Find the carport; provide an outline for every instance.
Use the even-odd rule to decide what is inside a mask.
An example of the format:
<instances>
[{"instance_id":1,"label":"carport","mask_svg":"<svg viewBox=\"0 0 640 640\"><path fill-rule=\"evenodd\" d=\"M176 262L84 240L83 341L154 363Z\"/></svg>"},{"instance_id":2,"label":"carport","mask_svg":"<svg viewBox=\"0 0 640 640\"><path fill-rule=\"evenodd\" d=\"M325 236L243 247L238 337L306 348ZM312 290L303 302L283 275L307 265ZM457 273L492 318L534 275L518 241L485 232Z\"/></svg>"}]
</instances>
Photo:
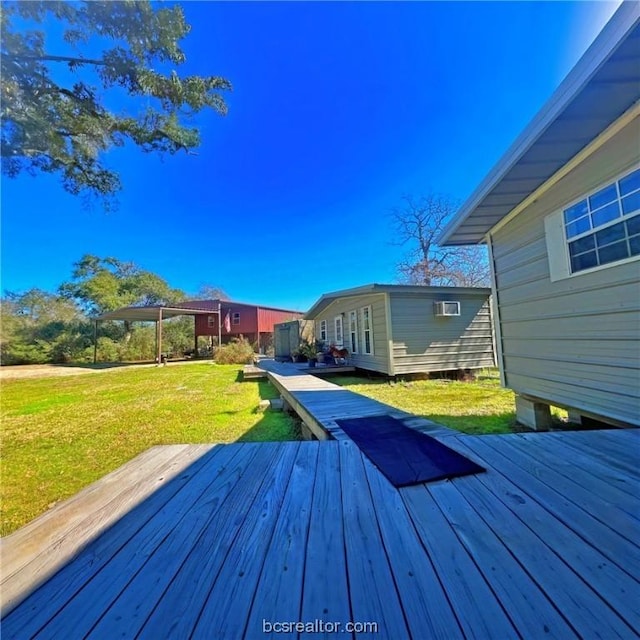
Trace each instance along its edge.
<instances>
[{"instance_id":1,"label":"carport","mask_svg":"<svg viewBox=\"0 0 640 640\"><path fill-rule=\"evenodd\" d=\"M193 317L200 315L218 315L218 344L221 344L221 325L220 320L221 308L220 301L216 309L206 309L184 308L173 306L166 306L162 305L137 307L126 307L102 314L94 318L94 364L97 360L97 348L98 326L99 321L111 320L150 322L155 322L156 326L155 334L156 338L156 362L161 363L162 347L162 320L187 314ZM195 341L195 353L198 347L196 334Z\"/></svg>"}]
</instances>

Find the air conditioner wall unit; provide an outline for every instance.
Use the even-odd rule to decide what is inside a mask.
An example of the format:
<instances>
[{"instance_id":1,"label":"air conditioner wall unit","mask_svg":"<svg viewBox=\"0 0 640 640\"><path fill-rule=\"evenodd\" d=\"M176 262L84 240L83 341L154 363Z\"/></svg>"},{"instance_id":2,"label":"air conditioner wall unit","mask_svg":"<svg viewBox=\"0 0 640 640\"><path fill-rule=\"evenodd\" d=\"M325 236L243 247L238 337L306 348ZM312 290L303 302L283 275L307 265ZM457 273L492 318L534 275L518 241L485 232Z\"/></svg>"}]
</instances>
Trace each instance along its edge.
<instances>
[{"instance_id":1,"label":"air conditioner wall unit","mask_svg":"<svg viewBox=\"0 0 640 640\"><path fill-rule=\"evenodd\" d=\"M460 301L438 301L434 303L434 311L435 315L441 317L456 316L460 316Z\"/></svg>"}]
</instances>

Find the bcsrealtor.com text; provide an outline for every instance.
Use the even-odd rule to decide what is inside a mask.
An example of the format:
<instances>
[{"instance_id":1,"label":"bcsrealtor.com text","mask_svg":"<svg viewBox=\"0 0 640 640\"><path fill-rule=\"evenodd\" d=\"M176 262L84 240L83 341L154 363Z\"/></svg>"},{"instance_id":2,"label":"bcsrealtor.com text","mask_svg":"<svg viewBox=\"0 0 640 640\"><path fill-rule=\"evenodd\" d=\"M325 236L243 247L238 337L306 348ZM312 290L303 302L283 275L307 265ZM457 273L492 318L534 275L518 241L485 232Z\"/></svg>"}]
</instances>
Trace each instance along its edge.
<instances>
[{"instance_id":1,"label":"bcsrealtor.com text","mask_svg":"<svg viewBox=\"0 0 640 640\"><path fill-rule=\"evenodd\" d=\"M289 633L293 632L302 633L378 633L378 622L354 622L352 621L344 623L335 621L327 621L316 619L312 621L305 622L299 621L270 621L262 619L262 629L263 633Z\"/></svg>"}]
</instances>

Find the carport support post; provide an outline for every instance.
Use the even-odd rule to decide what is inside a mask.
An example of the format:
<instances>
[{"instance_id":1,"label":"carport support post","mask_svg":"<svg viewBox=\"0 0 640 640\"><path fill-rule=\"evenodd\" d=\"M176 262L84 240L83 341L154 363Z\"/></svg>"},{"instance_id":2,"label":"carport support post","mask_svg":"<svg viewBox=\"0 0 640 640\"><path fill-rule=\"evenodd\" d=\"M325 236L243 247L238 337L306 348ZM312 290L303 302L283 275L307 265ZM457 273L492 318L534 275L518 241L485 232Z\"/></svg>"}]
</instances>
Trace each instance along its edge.
<instances>
[{"instance_id":1,"label":"carport support post","mask_svg":"<svg viewBox=\"0 0 640 640\"><path fill-rule=\"evenodd\" d=\"M158 311L158 319L156 322L156 334L157 356L157 361L158 365L161 364L162 339L162 307Z\"/></svg>"},{"instance_id":2,"label":"carport support post","mask_svg":"<svg viewBox=\"0 0 640 640\"><path fill-rule=\"evenodd\" d=\"M97 337L98 325L98 321L99 320L95 319L94 324L94 354L93 363L96 364L97 362Z\"/></svg>"},{"instance_id":3,"label":"carport support post","mask_svg":"<svg viewBox=\"0 0 640 640\"><path fill-rule=\"evenodd\" d=\"M219 300L218 311L218 348L222 347L221 346L221 303Z\"/></svg>"}]
</instances>

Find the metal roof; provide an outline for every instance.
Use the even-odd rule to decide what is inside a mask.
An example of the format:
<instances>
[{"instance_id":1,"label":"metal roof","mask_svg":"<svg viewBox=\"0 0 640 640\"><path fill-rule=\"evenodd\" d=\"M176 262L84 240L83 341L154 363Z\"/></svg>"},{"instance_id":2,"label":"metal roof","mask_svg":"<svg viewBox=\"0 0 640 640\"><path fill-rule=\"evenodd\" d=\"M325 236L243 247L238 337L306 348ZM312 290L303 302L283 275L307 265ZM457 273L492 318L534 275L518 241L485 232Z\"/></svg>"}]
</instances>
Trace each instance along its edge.
<instances>
[{"instance_id":1,"label":"metal roof","mask_svg":"<svg viewBox=\"0 0 640 640\"><path fill-rule=\"evenodd\" d=\"M299 310L284 309L282 308L234 301L223 299L211 299L207 300L185 301L180 303L182 307L191 309L192 308L196 308L207 309L211 308L216 312L219 304L225 307L245 307L288 313L301 314Z\"/></svg>"},{"instance_id":2,"label":"metal roof","mask_svg":"<svg viewBox=\"0 0 640 640\"><path fill-rule=\"evenodd\" d=\"M532 193L546 182L592 141L640 100L640 3L625 0L580 60L564 80L549 100L443 230L437 240L441 245L457 245L481 243L486 233Z\"/></svg>"},{"instance_id":3,"label":"metal roof","mask_svg":"<svg viewBox=\"0 0 640 640\"><path fill-rule=\"evenodd\" d=\"M378 284L374 283L358 287L323 294L304 316L305 319L312 319L327 308L330 304L339 299L363 295L368 295L384 293L406 293L418 295L435 294L433 295L446 294L453 294L457 295L470 294L476 294L489 296L491 292L490 288L473 287L439 286L403 285Z\"/></svg>"},{"instance_id":4,"label":"metal roof","mask_svg":"<svg viewBox=\"0 0 640 640\"><path fill-rule=\"evenodd\" d=\"M220 307L251 307L300 315L301 312L259 305L255 305L227 300L212 299L206 300L184 301L175 306L168 305L138 306L126 307L102 314L93 319L100 320L155 321L159 319L159 313L162 309L162 319L184 315L209 315L219 313Z\"/></svg>"},{"instance_id":5,"label":"metal roof","mask_svg":"<svg viewBox=\"0 0 640 640\"><path fill-rule=\"evenodd\" d=\"M202 309L178 307L164 306L125 307L109 312L108 312L94 318L96 320L116 320L139 321L157 321L161 317L164 319L184 315L210 315L218 312L218 309Z\"/></svg>"}]
</instances>

